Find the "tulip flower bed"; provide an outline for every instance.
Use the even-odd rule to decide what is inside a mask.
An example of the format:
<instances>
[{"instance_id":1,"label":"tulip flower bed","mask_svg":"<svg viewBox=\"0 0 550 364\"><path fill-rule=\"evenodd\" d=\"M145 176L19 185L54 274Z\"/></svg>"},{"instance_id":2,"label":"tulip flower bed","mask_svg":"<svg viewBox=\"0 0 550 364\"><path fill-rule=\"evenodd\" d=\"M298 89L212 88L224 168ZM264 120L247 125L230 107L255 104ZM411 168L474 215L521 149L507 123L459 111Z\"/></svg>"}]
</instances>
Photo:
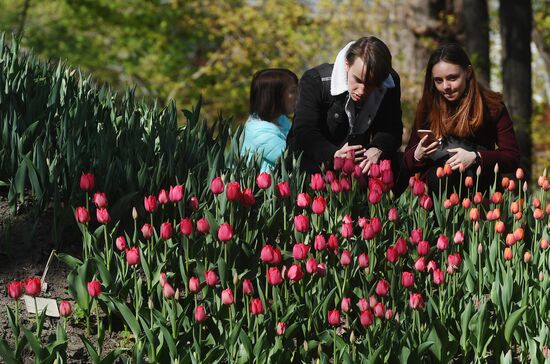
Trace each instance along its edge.
<instances>
[{"instance_id":1,"label":"tulip flower bed","mask_svg":"<svg viewBox=\"0 0 550 364\"><path fill-rule=\"evenodd\" d=\"M127 216L133 216L129 227L111 219L109 197L97 190L94 175L81 175L82 201L74 213L83 237L83 258L58 255L72 270L67 279L74 302L60 304L61 315L70 315L73 304L85 313L88 336L80 336L92 362L112 362L118 359L147 362L312 362L443 362L455 360L483 362L490 358L504 362L548 362L550 313L549 254L548 244L550 205L546 194L550 186L544 172L530 193L519 169L517 179L496 181L505 192L492 192L485 196L475 190L476 180L466 177L461 188L469 196L460 200L456 192L440 199L427 193L425 184L413 177L406 192L396 200L389 191L394 179L388 162L373 166L368 177L359 175L350 159L334 162L338 170L310 176L282 172L234 175L229 171L202 184L176 184L144 197L139 206L127 206ZM29 344L40 362L63 358L64 333L60 324L57 339L43 348L39 341L42 318L20 338L17 299L23 291L19 282L10 283L8 291L16 304L8 309L16 343L0 342L0 353L7 362L17 362L22 347ZM116 320L132 335L130 344L107 353L101 349L106 330L111 330ZM33 297L35 282L25 281L25 291ZM446 186L446 170L441 171L442 186Z\"/></svg>"}]
</instances>

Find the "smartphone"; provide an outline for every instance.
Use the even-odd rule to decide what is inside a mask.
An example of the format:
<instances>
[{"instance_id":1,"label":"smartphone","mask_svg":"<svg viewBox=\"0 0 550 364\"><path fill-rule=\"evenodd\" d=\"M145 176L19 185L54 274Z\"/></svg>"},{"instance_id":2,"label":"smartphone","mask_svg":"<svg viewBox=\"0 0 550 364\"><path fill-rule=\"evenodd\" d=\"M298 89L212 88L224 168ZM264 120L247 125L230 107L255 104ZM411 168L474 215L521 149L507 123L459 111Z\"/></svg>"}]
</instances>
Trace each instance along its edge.
<instances>
[{"instance_id":1,"label":"smartphone","mask_svg":"<svg viewBox=\"0 0 550 364\"><path fill-rule=\"evenodd\" d=\"M427 142L427 144L430 144L438 140L437 139L434 134L431 130L423 129L419 129L418 131L417 129L417 134L420 139L424 138L427 134L428 135Z\"/></svg>"}]
</instances>

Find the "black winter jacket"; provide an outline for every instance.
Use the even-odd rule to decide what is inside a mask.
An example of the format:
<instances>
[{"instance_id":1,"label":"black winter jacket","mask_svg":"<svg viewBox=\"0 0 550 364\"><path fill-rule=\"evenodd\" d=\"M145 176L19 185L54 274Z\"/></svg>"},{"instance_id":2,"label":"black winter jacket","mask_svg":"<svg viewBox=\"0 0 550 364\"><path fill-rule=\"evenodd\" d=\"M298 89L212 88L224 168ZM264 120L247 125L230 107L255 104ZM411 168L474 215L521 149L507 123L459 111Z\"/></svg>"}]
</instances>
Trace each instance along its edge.
<instances>
[{"instance_id":1,"label":"black winter jacket","mask_svg":"<svg viewBox=\"0 0 550 364\"><path fill-rule=\"evenodd\" d=\"M297 157L302 152L301 168L310 174L320 171L320 167L323 163L327 168L332 168L334 153L346 143L363 145L367 149L372 146L383 151L382 159L390 159L401 145L403 128L400 98L400 80L398 74L392 69L391 75L396 87L388 88L375 115L370 115L364 110L357 115L354 127L370 120L370 125L365 132L357 134L350 130L349 120L345 110L345 106L348 95L348 91L333 97L330 92L332 64L323 64L305 72L300 80L298 101L293 124L287 138L287 147L290 151L289 155Z\"/></svg>"}]
</instances>

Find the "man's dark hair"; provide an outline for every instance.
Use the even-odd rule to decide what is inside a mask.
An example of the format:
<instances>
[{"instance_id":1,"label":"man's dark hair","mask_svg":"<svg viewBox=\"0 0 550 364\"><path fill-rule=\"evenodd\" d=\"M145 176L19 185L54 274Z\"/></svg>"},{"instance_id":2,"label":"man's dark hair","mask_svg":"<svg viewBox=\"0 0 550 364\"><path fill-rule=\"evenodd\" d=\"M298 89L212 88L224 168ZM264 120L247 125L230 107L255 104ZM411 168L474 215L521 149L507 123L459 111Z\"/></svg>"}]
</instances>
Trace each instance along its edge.
<instances>
[{"instance_id":1,"label":"man's dark hair","mask_svg":"<svg viewBox=\"0 0 550 364\"><path fill-rule=\"evenodd\" d=\"M392 58L391 54L386 44L379 39L373 36L367 36L359 39L351 45L346 55L346 59L350 68L358 57L362 59L364 63L365 73L365 78L363 81L365 85L372 85L378 87L380 87L384 81L389 75L392 68L391 62Z\"/></svg>"}]
</instances>

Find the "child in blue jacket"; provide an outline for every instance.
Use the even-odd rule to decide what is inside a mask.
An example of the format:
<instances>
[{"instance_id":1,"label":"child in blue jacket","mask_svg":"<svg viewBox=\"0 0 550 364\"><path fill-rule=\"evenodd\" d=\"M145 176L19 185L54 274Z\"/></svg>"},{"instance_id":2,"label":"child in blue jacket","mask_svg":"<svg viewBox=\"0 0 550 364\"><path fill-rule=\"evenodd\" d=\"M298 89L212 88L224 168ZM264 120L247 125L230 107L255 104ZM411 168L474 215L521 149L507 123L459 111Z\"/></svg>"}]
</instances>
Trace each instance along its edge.
<instances>
[{"instance_id":1,"label":"child in blue jacket","mask_svg":"<svg viewBox=\"0 0 550 364\"><path fill-rule=\"evenodd\" d=\"M251 85L250 94L250 115L245 124L243 144L241 150L241 155L258 153L262 155L261 171L269 172L274 166L276 161L282 154L286 147L286 138L290 129L291 125L288 115L294 113L296 102L298 79L296 75L288 69L278 68L260 70L254 74Z\"/></svg>"}]
</instances>

